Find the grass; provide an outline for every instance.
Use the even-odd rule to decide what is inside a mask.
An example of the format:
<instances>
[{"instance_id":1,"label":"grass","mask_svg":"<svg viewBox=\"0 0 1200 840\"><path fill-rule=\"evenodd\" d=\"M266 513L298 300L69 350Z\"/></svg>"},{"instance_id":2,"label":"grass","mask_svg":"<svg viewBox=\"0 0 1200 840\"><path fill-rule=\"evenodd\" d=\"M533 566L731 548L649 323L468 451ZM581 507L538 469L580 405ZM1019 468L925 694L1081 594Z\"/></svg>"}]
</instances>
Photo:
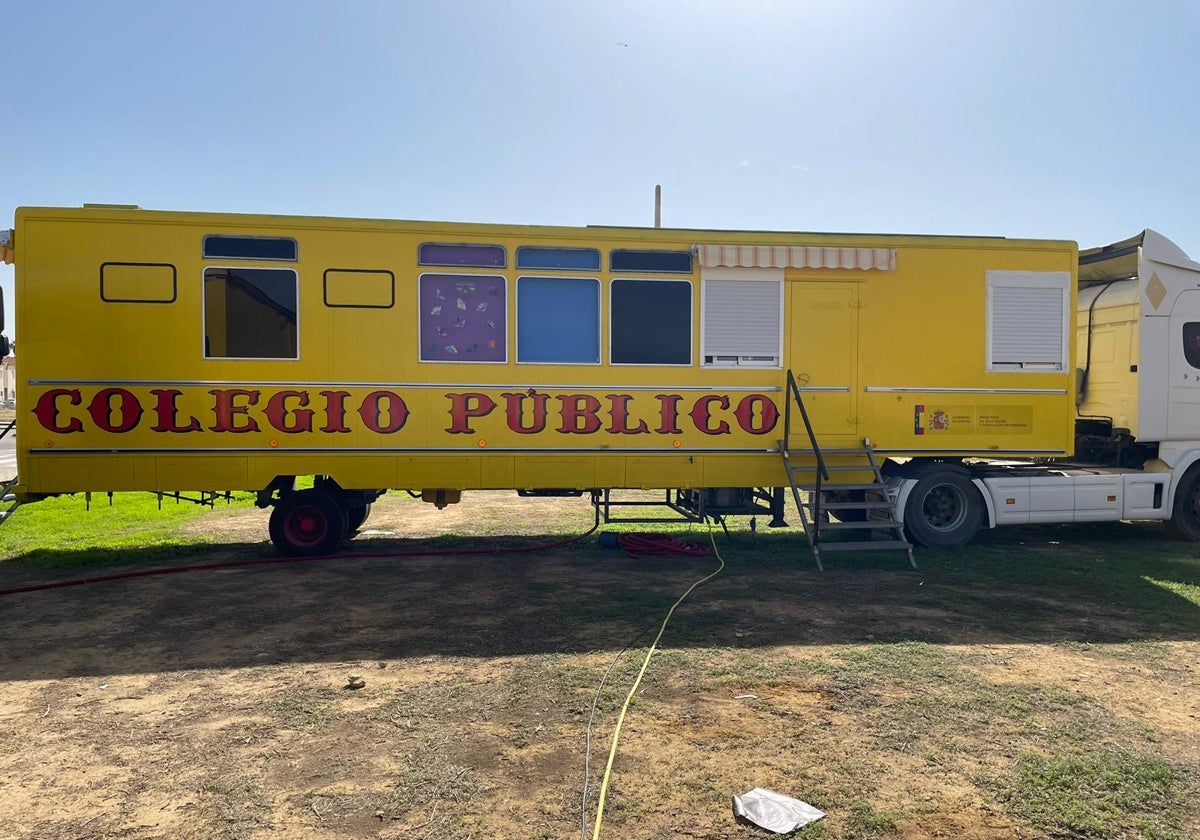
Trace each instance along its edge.
<instances>
[{"instance_id":1,"label":"grass","mask_svg":"<svg viewBox=\"0 0 1200 840\"><path fill-rule=\"evenodd\" d=\"M1178 813L1189 789L1182 773L1161 758L1122 748L1104 746L1081 753L1056 753L1025 752L1020 755L1012 775L999 784L999 797L1011 811L1052 836L1079 838L1184 838Z\"/></svg>"},{"instance_id":2,"label":"grass","mask_svg":"<svg viewBox=\"0 0 1200 840\"><path fill-rule=\"evenodd\" d=\"M135 555L139 562L173 558L182 549L211 542L211 537L181 534L181 526L203 518L209 513L207 508L191 503L164 499L160 509L157 497L149 493L114 493L110 502L107 494L93 494L90 504L82 494L48 499L18 510L3 526L0 561L19 559L21 565L30 568L96 567L111 564ZM248 494L237 494L235 504L248 505L252 496Z\"/></svg>"}]
</instances>

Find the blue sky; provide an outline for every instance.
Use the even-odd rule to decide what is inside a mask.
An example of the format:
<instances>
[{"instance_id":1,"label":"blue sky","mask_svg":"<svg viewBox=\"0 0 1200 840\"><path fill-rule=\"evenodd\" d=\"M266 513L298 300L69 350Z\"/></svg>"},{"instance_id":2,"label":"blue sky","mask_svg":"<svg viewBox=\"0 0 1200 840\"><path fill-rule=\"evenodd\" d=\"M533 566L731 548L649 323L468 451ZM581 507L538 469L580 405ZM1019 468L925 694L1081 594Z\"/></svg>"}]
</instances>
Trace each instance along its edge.
<instances>
[{"instance_id":1,"label":"blue sky","mask_svg":"<svg viewBox=\"0 0 1200 840\"><path fill-rule=\"evenodd\" d=\"M15 206L132 203L149 208L558 224L651 225L654 184L664 185L664 226L968 234L1077 239L1086 248L1155 227L1200 259L1200 3L1028 2L701 0L339 2L45 3L7 3L3 15L0 227L9 226ZM0 281L11 301L12 268L2 267Z\"/></svg>"}]
</instances>

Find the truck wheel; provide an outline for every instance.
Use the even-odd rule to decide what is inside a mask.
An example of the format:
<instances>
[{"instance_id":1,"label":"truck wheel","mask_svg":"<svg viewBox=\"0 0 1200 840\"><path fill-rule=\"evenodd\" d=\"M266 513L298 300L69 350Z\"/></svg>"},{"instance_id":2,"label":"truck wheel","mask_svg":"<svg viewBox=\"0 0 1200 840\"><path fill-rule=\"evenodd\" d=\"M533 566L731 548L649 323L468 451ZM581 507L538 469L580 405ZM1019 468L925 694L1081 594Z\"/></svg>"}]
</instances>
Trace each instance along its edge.
<instances>
[{"instance_id":1,"label":"truck wheel","mask_svg":"<svg viewBox=\"0 0 1200 840\"><path fill-rule=\"evenodd\" d=\"M347 522L346 531L347 535L353 535L364 523L369 516L371 509L371 503L366 504L350 508L346 512Z\"/></svg>"},{"instance_id":2,"label":"truck wheel","mask_svg":"<svg viewBox=\"0 0 1200 840\"><path fill-rule=\"evenodd\" d=\"M1166 523L1168 533L1178 539L1193 541L1200 541L1200 466L1193 466L1185 473L1176 490L1171 518Z\"/></svg>"},{"instance_id":3,"label":"truck wheel","mask_svg":"<svg viewBox=\"0 0 1200 840\"><path fill-rule=\"evenodd\" d=\"M939 470L925 475L918 479L906 502L904 520L906 529L912 541L925 547L955 547L964 545L974 538L982 525L984 509L977 488L964 473Z\"/></svg>"},{"instance_id":4,"label":"truck wheel","mask_svg":"<svg viewBox=\"0 0 1200 840\"><path fill-rule=\"evenodd\" d=\"M276 503L269 520L269 529L271 540L283 556L314 556L328 553L335 549L347 533L347 517L337 500L325 493L313 488L288 494Z\"/></svg>"}]
</instances>

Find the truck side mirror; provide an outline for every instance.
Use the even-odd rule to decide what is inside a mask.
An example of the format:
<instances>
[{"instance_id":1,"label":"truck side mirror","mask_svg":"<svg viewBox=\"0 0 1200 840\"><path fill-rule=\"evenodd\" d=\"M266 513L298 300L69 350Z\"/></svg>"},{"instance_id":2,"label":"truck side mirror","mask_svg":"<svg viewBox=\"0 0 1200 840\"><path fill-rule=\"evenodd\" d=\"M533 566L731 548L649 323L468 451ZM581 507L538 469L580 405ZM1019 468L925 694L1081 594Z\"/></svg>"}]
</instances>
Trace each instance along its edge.
<instances>
[{"instance_id":1,"label":"truck side mirror","mask_svg":"<svg viewBox=\"0 0 1200 840\"><path fill-rule=\"evenodd\" d=\"M8 338L2 334L6 324L5 317L5 310L3 289L0 289L0 359L6 357L11 349Z\"/></svg>"}]
</instances>

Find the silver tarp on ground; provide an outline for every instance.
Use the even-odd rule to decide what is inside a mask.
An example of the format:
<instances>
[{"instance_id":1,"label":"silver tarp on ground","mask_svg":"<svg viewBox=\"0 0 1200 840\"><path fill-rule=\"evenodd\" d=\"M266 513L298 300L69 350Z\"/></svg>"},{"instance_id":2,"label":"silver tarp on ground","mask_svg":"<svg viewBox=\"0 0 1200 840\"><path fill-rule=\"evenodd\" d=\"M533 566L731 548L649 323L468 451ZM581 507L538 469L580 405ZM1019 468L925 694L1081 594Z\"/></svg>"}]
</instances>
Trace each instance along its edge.
<instances>
[{"instance_id":1,"label":"silver tarp on ground","mask_svg":"<svg viewBox=\"0 0 1200 840\"><path fill-rule=\"evenodd\" d=\"M761 827L781 834L795 831L824 817L825 813L802 801L766 789L756 788L747 793L733 798L733 807L736 816L743 818Z\"/></svg>"}]
</instances>

